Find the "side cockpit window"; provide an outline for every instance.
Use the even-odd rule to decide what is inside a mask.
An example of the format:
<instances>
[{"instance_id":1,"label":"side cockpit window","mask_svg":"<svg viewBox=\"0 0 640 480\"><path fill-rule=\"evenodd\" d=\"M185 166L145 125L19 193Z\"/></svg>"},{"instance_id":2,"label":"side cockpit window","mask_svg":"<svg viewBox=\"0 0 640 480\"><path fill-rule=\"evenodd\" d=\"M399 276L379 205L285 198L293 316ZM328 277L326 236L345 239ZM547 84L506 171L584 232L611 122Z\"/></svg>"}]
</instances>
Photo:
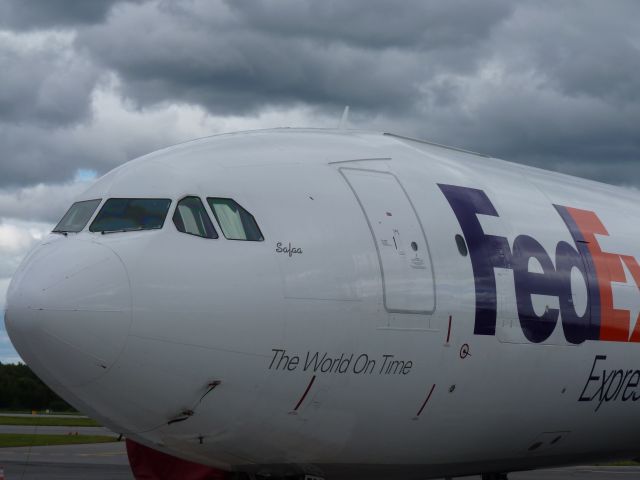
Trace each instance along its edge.
<instances>
[{"instance_id":1,"label":"side cockpit window","mask_svg":"<svg viewBox=\"0 0 640 480\"><path fill-rule=\"evenodd\" d=\"M200 198L193 196L183 198L178 204L173 215L173 221L178 231L189 234L205 238L218 238L218 235L210 219Z\"/></svg>"},{"instance_id":2,"label":"side cockpit window","mask_svg":"<svg viewBox=\"0 0 640 480\"><path fill-rule=\"evenodd\" d=\"M99 213L97 215L90 227L90 232L100 232L104 233L159 229L163 226L171 201L172 200L166 199L113 198L106 201Z\"/></svg>"},{"instance_id":3,"label":"side cockpit window","mask_svg":"<svg viewBox=\"0 0 640 480\"><path fill-rule=\"evenodd\" d=\"M227 198L206 198L226 239L250 241L263 241L264 239L260 230L253 216L235 201Z\"/></svg>"},{"instance_id":4,"label":"side cockpit window","mask_svg":"<svg viewBox=\"0 0 640 480\"><path fill-rule=\"evenodd\" d=\"M86 225L100 203L101 199L96 199L92 200L82 201L73 204L53 230L53 232L59 233L80 232Z\"/></svg>"}]
</instances>

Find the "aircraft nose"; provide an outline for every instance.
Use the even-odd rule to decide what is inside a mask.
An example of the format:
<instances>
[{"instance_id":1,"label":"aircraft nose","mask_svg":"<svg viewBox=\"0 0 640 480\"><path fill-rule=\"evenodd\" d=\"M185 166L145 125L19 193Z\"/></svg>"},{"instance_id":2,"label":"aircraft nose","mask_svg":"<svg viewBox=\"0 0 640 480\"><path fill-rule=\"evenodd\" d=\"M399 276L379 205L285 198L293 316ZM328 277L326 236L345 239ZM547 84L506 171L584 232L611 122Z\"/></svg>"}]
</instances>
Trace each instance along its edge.
<instances>
[{"instance_id":1,"label":"aircraft nose","mask_svg":"<svg viewBox=\"0 0 640 480\"><path fill-rule=\"evenodd\" d=\"M7 306L5 316L6 329L17 351L32 369L48 383L65 387L81 386L102 376L116 361L125 344L131 325L131 291L128 274L122 261L111 249L98 243L71 238L61 238L49 244L42 245L28 257L13 278L7 294Z\"/></svg>"}]
</instances>

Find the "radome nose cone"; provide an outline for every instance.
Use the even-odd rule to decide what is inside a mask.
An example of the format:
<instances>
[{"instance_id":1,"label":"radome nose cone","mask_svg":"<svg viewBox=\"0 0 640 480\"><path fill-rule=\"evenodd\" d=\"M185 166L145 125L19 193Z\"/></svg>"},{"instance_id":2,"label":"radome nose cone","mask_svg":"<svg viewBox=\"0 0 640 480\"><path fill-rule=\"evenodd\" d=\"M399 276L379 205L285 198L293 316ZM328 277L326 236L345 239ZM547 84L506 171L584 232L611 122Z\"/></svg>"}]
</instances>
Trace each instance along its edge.
<instances>
[{"instance_id":1,"label":"radome nose cone","mask_svg":"<svg viewBox=\"0 0 640 480\"><path fill-rule=\"evenodd\" d=\"M114 364L124 346L131 324L131 292L128 275L123 264L113 251L97 243L70 238L60 238L59 240L39 247L24 263L14 277L8 292L5 322L8 334L20 355L47 382L64 386L77 386L85 384L101 376Z\"/></svg>"}]
</instances>

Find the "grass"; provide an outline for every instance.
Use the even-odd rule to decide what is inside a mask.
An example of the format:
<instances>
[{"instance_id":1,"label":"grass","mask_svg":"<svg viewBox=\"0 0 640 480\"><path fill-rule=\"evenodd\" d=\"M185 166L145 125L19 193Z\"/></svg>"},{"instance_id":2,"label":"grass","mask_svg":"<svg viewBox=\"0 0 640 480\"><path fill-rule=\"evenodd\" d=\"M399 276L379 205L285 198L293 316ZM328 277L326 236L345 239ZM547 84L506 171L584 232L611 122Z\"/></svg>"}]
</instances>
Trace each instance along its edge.
<instances>
[{"instance_id":1,"label":"grass","mask_svg":"<svg viewBox=\"0 0 640 480\"><path fill-rule=\"evenodd\" d=\"M50 411L47 414L45 410L38 410L37 413L39 415L70 415L70 416L77 415L82 415L82 413L77 411ZM0 409L0 414L33 414L33 410L26 410L4 409Z\"/></svg>"},{"instance_id":2,"label":"grass","mask_svg":"<svg viewBox=\"0 0 640 480\"><path fill-rule=\"evenodd\" d=\"M636 461L632 460L625 460L621 461L616 461L604 464L597 464L600 466L612 466L610 467L617 466L637 466L640 464Z\"/></svg>"},{"instance_id":3,"label":"grass","mask_svg":"<svg viewBox=\"0 0 640 480\"><path fill-rule=\"evenodd\" d=\"M38 415L28 417L8 416L0 416L0 425L12 425L35 426L59 426L82 427L92 427L101 426L94 420L86 417L78 418L73 417L69 418L40 416Z\"/></svg>"},{"instance_id":4,"label":"grass","mask_svg":"<svg viewBox=\"0 0 640 480\"><path fill-rule=\"evenodd\" d=\"M11 447L42 446L80 444L97 443L104 443L116 441L116 437L100 435L55 435L23 434L0 434L0 448Z\"/></svg>"}]
</instances>

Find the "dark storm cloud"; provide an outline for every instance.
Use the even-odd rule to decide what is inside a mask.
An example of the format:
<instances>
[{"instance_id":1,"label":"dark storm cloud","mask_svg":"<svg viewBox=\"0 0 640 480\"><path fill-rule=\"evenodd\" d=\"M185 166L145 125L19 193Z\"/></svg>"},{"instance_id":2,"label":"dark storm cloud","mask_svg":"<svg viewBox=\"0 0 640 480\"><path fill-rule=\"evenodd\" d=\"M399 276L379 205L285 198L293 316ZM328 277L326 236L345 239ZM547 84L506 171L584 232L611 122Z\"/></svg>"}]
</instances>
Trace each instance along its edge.
<instances>
[{"instance_id":1,"label":"dark storm cloud","mask_svg":"<svg viewBox=\"0 0 640 480\"><path fill-rule=\"evenodd\" d=\"M79 166L88 163L83 151L79 149L67 130L63 129L49 130L43 127L19 125L17 126L0 126L0 144L3 148L2 175L0 179L0 186L5 187L10 186L31 185L43 182L51 182L58 183L73 177Z\"/></svg>"},{"instance_id":2,"label":"dark storm cloud","mask_svg":"<svg viewBox=\"0 0 640 480\"><path fill-rule=\"evenodd\" d=\"M351 105L376 112L409 110L420 92L420 83L442 68L465 71L474 68L473 52L478 49L493 27L506 17L510 10L505 2L402 2L316 2L280 2L230 2L226 4L206 2L128 5L116 10L106 23L82 30L78 41L106 66L117 71L126 83L126 94L143 105L169 100L176 100L202 104L215 113L253 112L267 105L305 103L321 106Z\"/></svg>"},{"instance_id":3,"label":"dark storm cloud","mask_svg":"<svg viewBox=\"0 0 640 480\"><path fill-rule=\"evenodd\" d=\"M422 49L431 50L442 47L446 48L473 44L484 39L492 27L512 11L512 3L491 0L480 3L472 0L465 0L453 2L440 2L420 0L393 2L379 0L304 2L293 0L273 1L234 0L226 2L230 9L249 27L284 38L308 38L317 40L322 43L339 41L368 49L395 48Z\"/></svg>"},{"instance_id":4,"label":"dark storm cloud","mask_svg":"<svg viewBox=\"0 0 640 480\"><path fill-rule=\"evenodd\" d=\"M92 182L87 180L55 184L40 184L25 188L10 188L0 192L0 218L21 219L28 218L30 222L42 222L49 225L55 225L61 218L72 203L75 197L87 189ZM4 275L0 271L0 278Z\"/></svg>"},{"instance_id":5,"label":"dark storm cloud","mask_svg":"<svg viewBox=\"0 0 640 480\"><path fill-rule=\"evenodd\" d=\"M20 30L25 29L71 27L76 25L98 23L104 20L113 5L122 0L3 0L0 4L0 27Z\"/></svg>"},{"instance_id":6,"label":"dark storm cloud","mask_svg":"<svg viewBox=\"0 0 640 480\"><path fill-rule=\"evenodd\" d=\"M90 109L90 98L99 74L89 60L79 55L71 55L69 51L69 41L62 36L53 36L44 41L36 39L27 47L18 45L16 40L7 37L4 42L0 42L0 65L2 72L0 95L0 136L2 132L2 123L19 124L36 124L57 127L86 119Z\"/></svg>"},{"instance_id":7,"label":"dark storm cloud","mask_svg":"<svg viewBox=\"0 0 640 480\"><path fill-rule=\"evenodd\" d=\"M131 159L158 148L174 143L179 140L173 132L167 132L150 122L136 122L136 119L122 119L118 118L104 119L98 118L87 124L62 128L51 128L47 126L17 124L13 125L0 125L0 144L3 149L0 155L0 196L2 196L2 188L9 189L44 183L52 183L59 184L74 178L79 169L87 169L102 174ZM0 206L0 217L4 213Z\"/></svg>"},{"instance_id":8,"label":"dark storm cloud","mask_svg":"<svg viewBox=\"0 0 640 480\"><path fill-rule=\"evenodd\" d=\"M546 81L545 89L553 89L569 97L595 97L610 102L640 102L640 77L634 73L640 68L640 32L634 19L640 14L640 3L623 1L610 3L592 1L579 4L562 2L523 5L505 25L498 39L501 43L492 45L492 51L509 62L511 69L534 71Z\"/></svg>"},{"instance_id":9,"label":"dark storm cloud","mask_svg":"<svg viewBox=\"0 0 640 480\"><path fill-rule=\"evenodd\" d=\"M640 104L623 108L596 98L582 98L568 97L554 91L540 92L535 89L522 88L516 91L506 88L483 89L484 97L481 104L475 107L474 116L465 119L458 111L436 115L437 121L428 123L431 132L448 143L484 152L510 160L612 183L640 185L637 178L640 156L640 138L637 127L640 123ZM637 175L628 175L635 170Z\"/></svg>"},{"instance_id":10,"label":"dark storm cloud","mask_svg":"<svg viewBox=\"0 0 640 480\"><path fill-rule=\"evenodd\" d=\"M640 13L640 4L629 2L610 3L586 2L579 5L563 2L522 4L512 17L499 28L488 42L491 55L483 62L477 74L466 81L470 94L458 89L452 111L444 112L431 108L430 113L443 113L443 120L434 130L440 138L512 160L618 184L640 184L640 137L637 127L640 123L640 77L633 73L640 68L640 33L634 20Z\"/></svg>"}]
</instances>

